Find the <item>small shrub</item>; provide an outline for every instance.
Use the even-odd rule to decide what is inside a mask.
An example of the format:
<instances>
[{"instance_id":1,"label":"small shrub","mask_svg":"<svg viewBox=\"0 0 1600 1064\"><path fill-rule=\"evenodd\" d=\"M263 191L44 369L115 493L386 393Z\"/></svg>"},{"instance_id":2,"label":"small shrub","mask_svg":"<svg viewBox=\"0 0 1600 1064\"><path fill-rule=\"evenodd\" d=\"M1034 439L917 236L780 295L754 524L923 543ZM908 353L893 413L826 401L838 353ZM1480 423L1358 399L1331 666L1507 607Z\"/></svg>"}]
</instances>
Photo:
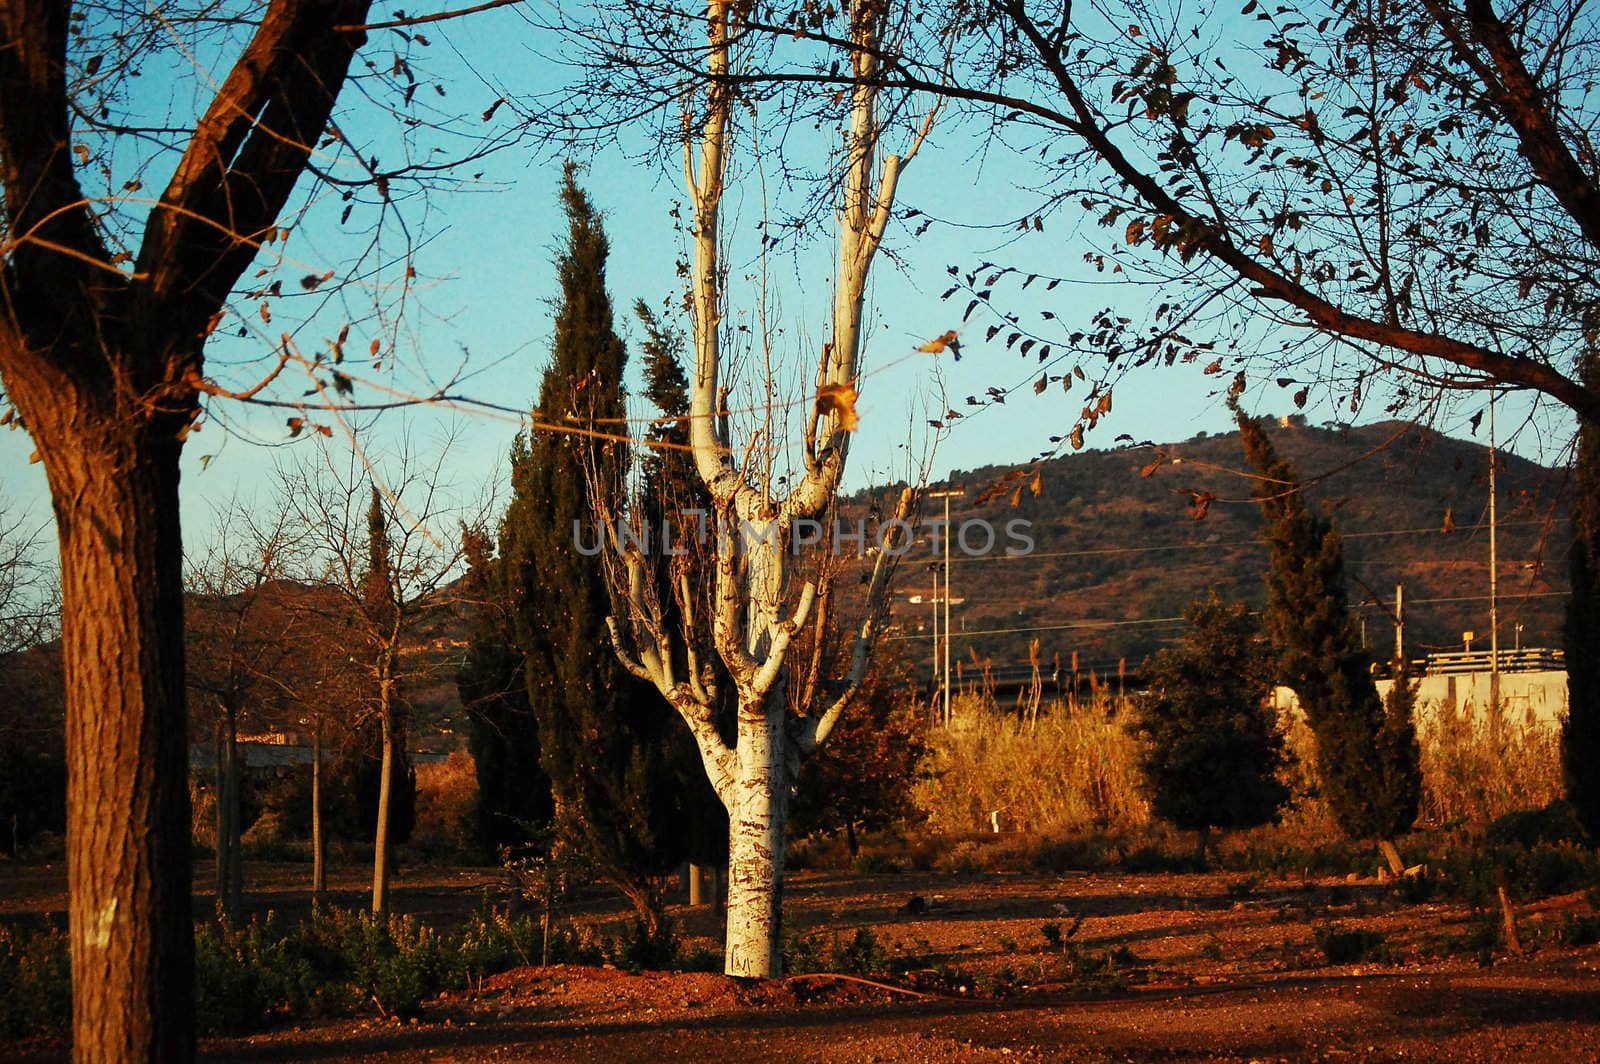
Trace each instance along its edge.
<instances>
[{"instance_id":1,"label":"small shrub","mask_svg":"<svg viewBox=\"0 0 1600 1064\"><path fill-rule=\"evenodd\" d=\"M689 972L700 972L719 973L723 971L725 960L722 952L714 948L701 945L680 957L678 966L681 970Z\"/></svg>"},{"instance_id":2,"label":"small shrub","mask_svg":"<svg viewBox=\"0 0 1600 1064\"><path fill-rule=\"evenodd\" d=\"M1060 950L1064 943L1063 933L1060 924L1053 922L1045 922L1040 929L1041 933L1050 947Z\"/></svg>"},{"instance_id":3,"label":"small shrub","mask_svg":"<svg viewBox=\"0 0 1600 1064\"><path fill-rule=\"evenodd\" d=\"M1569 947L1580 947L1600 943L1600 916L1568 913L1557 929L1557 940L1561 945Z\"/></svg>"},{"instance_id":4,"label":"small shrub","mask_svg":"<svg viewBox=\"0 0 1600 1064\"><path fill-rule=\"evenodd\" d=\"M449 957L446 945L436 933L409 916L387 917L362 913L338 917L334 928L351 984L365 998L370 1000L386 1015L408 1017L417 1014L422 1001L436 993L446 983Z\"/></svg>"},{"instance_id":5,"label":"small shrub","mask_svg":"<svg viewBox=\"0 0 1600 1064\"><path fill-rule=\"evenodd\" d=\"M821 936L805 934L786 924L783 928L781 938L782 963L784 972L793 975L807 974L823 971L823 953Z\"/></svg>"},{"instance_id":6,"label":"small shrub","mask_svg":"<svg viewBox=\"0 0 1600 1064\"><path fill-rule=\"evenodd\" d=\"M1225 959L1225 951L1220 941L1213 935L1202 947L1200 951L1201 956L1209 960L1219 962Z\"/></svg>"},{"instance_id":7,"label":"small shrub","mask_svg":"<svg viewBox=\"0 0 1600 1064\"><path fill-rule=\"evenodd\" d=\"M1529 849L1541 844L1582 843L1586 840L1586 833L1571 802L1559 800L1540 808L1520 810L1506 814L1493 821L1485 831L1485 840L1493 846L1513 845Z\"/></svg>"},{"instance_id":8,"label":"small shrub","mask_svg":"<svg viewBox=\"0 0 1600 1064\"><path fill-rule=\"evenodd\" d=\"M1266 877L1263 873L1257 872L1232 880L1227 884L1226 891L1228 897L1235 900L1242 900L1250 898L1264 885Z\"/></svg>"},{"instance_id":9,"label":"small shrub","mask_svg":"<svg viewBox=\"0 0 1600 1064\"><path fill-rule=\"evenodd\" d=\"M835 942L832 954L833 970L840 973L864 976L879 974L887 971L889 966L888 954L871 930L860 927L846 944Z\"/></svg>"},{"instance_id":10,"label":"small shrub","mask_svg":"<svg viewBox=\"0 0 1600 1064\"><path fill-rule=\"evenodd\" d=\"M67 934L51 928L28 934L0 925L0 1041L65 1031L69 1025L71 1016L71 977Z\"/></svg>"},{"instance_id":11,"label":"small shrub","mask_svg":"<svg viewBox=\"0 0 1600 1064\"><path fill-rule=\"evenodd\" d=\"M980 994L992 997L1007 997L1016 990L1019 980L1015 971L1009 966L1002 966L990 972L981 973L974 979L975 989Z\"/></svg>"},{"instance_id":12,"label":"small shrub","mask_svg":"<svg viewBox=\"0 0 1600 1064\"><path fill-rule=\"evenodd\" d=\"M1385 938L1380 932L1355 929L1346 929L1336 923L1316 928L1314 934L1316 943L1329 965L1345 965L1369 961L1382 963L1391 959Z\"/></svg>"}]
</instances>

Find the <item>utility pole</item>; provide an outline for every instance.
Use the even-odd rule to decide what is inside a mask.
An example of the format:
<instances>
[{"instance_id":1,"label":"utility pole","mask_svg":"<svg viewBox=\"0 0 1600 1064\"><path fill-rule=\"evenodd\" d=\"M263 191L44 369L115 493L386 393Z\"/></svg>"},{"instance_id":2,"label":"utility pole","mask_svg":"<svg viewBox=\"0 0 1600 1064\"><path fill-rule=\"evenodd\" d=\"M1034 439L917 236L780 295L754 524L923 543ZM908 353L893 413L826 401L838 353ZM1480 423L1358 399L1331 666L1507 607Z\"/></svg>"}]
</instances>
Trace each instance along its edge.
<instances>
[{"instance_id":1,"label":"utility pole","mask_svg":"<svg viewBox=\"0 0 1600 1064\"><path fill-rule=\"evenodd\" d=\"M938 697L940 678L940 626L939 621L940 563L936 561L930 566L933 574L933 592L931 601L933 608L933 669L930 680L930 689L934 697Z\"/></svg>"},{"instance_id":2,"label":"utility pole","mask_svg":"<svg viewBox=\"0 0 1600 1064\"><path fill-rule=\"evenodd\" d=\"M1395 635L1395 659L1398 667L1403 667L1405 659L1404 655L1403 584L1397 582L1395 592L1395 606L1394 613Z\"/></svg>"},{"instance_id":3,"label":"utility pole","mask_svg":"<svg viewBox=\"0 0 1600 1064\"><path fill-rule=\"evenodd\" d=\"M948 488L928 492L928 498L944 499L943 555L944 573L944 594L943 598L944 620L943 691L943 714L944 724L948 728L951 722L950 643L951 624L949 611L951 595L950 544L953 533L950 517L950 498L965 497L965 488ZM936 612L939 604L936 597Z\"/></svg>"},{"instance_id":4,"label":"utility pole","mask_svg":"<svg viewBox=\"0 0 1600 1064\"><path fill-rule=\"evenodd\" d=\"M1498 635L1498 602L1496 512L1496 467L1497 463L1495 429L1495 406L1494 393L1491 389L1488 409L1489 431L1489 489L1488 512L1489 535L1490 619L1490 642L1491 656L1489 701L1490 711L1498 717L1500 709Z\"/></svg>"}]
</instances>

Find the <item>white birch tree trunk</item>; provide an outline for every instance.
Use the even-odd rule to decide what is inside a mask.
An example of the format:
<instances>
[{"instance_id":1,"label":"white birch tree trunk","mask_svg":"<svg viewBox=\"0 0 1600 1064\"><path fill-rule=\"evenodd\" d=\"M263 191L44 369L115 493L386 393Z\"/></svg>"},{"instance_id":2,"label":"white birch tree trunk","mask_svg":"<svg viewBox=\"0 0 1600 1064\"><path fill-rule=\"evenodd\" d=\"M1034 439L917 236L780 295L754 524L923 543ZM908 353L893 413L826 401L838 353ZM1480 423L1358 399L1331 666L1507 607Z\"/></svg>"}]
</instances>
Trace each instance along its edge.
<instances>
[{"instance_id":1,"label":"white birch tree trunk","mask_svg":"<svg viewBox=\"0 0 1600 1064\"><path fill-rule=\"evenodd\" d=\"M733 446L728 437L720 337L727 310L719 218L736 98L732 53L744 7L728 0L708 0L704 110L685 114L685 178L693 211L693 260L689 281L694 347L689 434L697 471L709 490L718 527L711 639L738 694L737 737L731 748L712 723L718 695L696 655L692 598L683 580L676 591L684 621L685 676L677 675L673 644L637 549L625 553L628 629L612 618L611 631L619 656L632 674L652 682L678 711L693 733L709 778L730 814L725 973L733 977L763 979L781 975L781 901L787 798L802 758L825 740L862 679L884 605L894 554L880 551L868 584L863 620L855 633L848 670L827 703L791 714L784 660L791 638L807 621L816 588L805 583L791 613L786 561L794 521L817 518L832 503L844 472L862 344L861 322L867 276L888 220L900 171L928 133L931 114L904 157L878 155L882 126L876 105L886 5L859 5L846 11L853 78L839 208L840 238L830 342L823 346L816 375L819 391L804 434L804 476L784 495L774 495L771 456L744 465L757 446ZM909 489L901 497L895 520L905 521L914 495Z\"/></svg>"},{"instance_id":2,"label":"white birch tree trunk","mask_svg":"<svg viewBox=\"0 0 1600 1064\"><path fill-rule=\"evenodd\" d=\"M753 706L739 708L738 779L728 808L730 821L729 868L725 971L730 976L758 979L774 978L781 974L781 887L783 872L787 797L789 782L785 777L786 707L779 691Z\"/></svg>"}]
</instances>

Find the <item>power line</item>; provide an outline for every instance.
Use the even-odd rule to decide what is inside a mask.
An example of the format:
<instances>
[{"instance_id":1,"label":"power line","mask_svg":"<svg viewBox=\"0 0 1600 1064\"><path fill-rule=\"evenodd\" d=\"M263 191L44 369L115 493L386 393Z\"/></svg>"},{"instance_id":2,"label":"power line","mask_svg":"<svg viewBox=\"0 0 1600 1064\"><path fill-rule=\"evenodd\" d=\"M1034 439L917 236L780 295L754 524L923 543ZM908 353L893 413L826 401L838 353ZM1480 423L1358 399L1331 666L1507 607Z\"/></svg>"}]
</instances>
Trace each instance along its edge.
<instances>
[{"instance_id":1,"label":"power line","mask_svg":"<svg viewBox=\"0 0 1600 1064\"><path fill-rule=\"evenodd\" d=\"M1085 621L1067 622L1045 625L969 630L948 633L948 638L963 638L987 635L1014 634L1082 629L1099 629L1186 622L1186 617L1174 617L1133 619L1113 621ZM1442 596L1426 598L1407 598L1407 605L1471 602L1488 600L1488 595L1470 596ZM903 633L883 637L888 641L906 641L930 639L931 635L919 633ZM1567 596L1567 591L1531 593L1517 597L1521 600L1537 598ZM1387 608L1383 603L1358 603L1354 609ZM1260 611L1252 611L1252 615L1259 615Z\"/></svg>"},{"instance_id":2,"label":"power line","mask_svg":"<svg viewBox=\"0 0 1600 1064\"><path fill-rule=\"evenodd\" d=\"M952 556L951 563L1035 560L1039 559L1100 556L1191 550L1215 550L1220 544L1213 542L1131 547L1100 548L1069 551L1033 552L1022 554L993 554ZM1342 540L1427 534L1449 535L1489 528L1487 522L1468 525L1460 525L1448 533L1436 526L1420 528L1341 533ZM1548 523L1540 518L1512 522L1506 521L1499 522L1499 528L1532 525L1544 525ZM1252 541L1259 543L1252 535Z\"/></svg>"}]
</instances>

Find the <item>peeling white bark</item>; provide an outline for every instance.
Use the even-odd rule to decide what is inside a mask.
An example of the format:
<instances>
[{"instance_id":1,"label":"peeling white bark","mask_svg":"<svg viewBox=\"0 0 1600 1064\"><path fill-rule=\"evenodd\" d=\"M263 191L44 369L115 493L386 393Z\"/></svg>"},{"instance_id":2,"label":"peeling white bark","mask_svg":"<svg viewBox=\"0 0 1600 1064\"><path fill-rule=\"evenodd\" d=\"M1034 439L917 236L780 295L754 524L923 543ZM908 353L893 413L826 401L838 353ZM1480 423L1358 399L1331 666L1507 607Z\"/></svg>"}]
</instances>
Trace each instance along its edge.
<instances>
[{"instance_id":1,"label":"peeling white bark","mask_svg":"<svg viewBox=\"0 0 1600 1064\"><path fill-rule=\"evenodd\" d=\"M815 411L805 432L805 474L786 496L774 499L767 481L736 463L722 408L729 383L722 379L720 328L725 315L719 223L733 113L730 42L738 37L739 4L707 0L707 77L702 118L685 122L685 176L693 211L690 289L695 362L691 380L690 441L697 471L710 492L717 527L711 640L738 694L737 737L731 748L712 723L717 697L695 652L693 598L683 576L676 589L686 625L683 647L688 676L674 672L674 633L667 632L644 558L627 551L613 584L626 589L628 623L610 622L619 657L631 673L656 685L693 732L709 778L731 816L725 971L730 976L764 979L780 976L781 897L787 798L802 757L824 742L862 680L886 599L893 558L882 552L874 566L863 621L854 636L849 667L825 710L798 718L789 715L785 656L793 636L809 621L816 588L791 589L787 568L793 522L821 515L835 497L845 467L849 438L836 413ZM890 155L879 166L878 57L885 7L865 5L849 13L854 81L840 204L840 242L831 336L818 369L817 384L854 386L859 372L866 281L890 214L900 173L928 132L931 114L904 157ZM914 500L909 490L902 495L896 517L903 522ZM752 541L740 541L743 526L754 531Z\"/></svg>"}]
</instances>

